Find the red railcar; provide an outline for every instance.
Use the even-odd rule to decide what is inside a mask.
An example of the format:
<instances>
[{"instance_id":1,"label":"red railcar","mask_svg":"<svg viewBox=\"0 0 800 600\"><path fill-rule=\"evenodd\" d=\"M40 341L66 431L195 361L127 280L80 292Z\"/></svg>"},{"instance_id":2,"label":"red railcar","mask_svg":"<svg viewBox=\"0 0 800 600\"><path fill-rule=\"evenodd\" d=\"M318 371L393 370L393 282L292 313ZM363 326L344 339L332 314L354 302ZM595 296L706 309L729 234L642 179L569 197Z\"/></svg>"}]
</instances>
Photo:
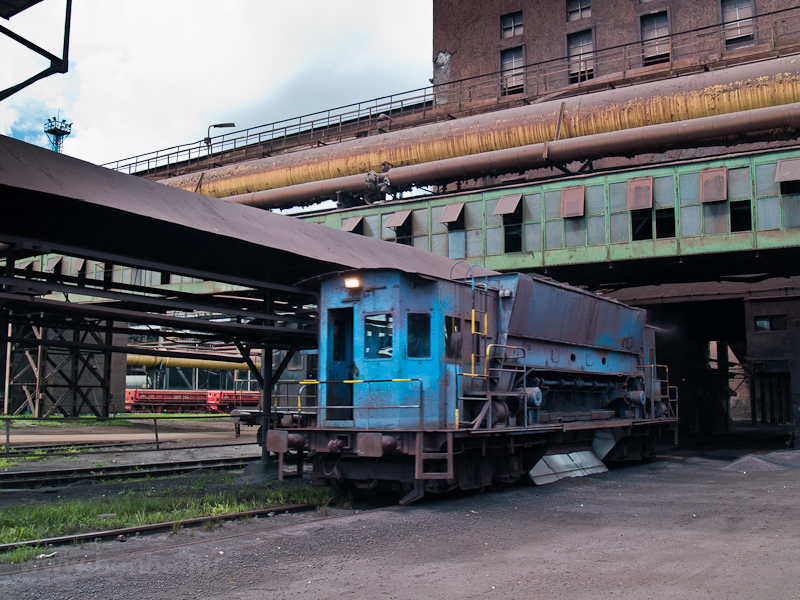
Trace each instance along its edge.
<instances>
[{"instance_id":1,"label":"red railcar","mask_svg":"<svg viewBox=\"0 0 800 600\"><path fill-rule=\"evenodd\" d=\"M207 391L207 399L206 410L209 412L229 412L236 408L255 408L259 405L260 396L259 392L253 392L226 390Z\"/></svg>"},{"instance_id":2,"label":"red railcar","mask_svg":"<svg viewBox=\"0 0 800 600\"><path fill-rule=\"evenodd\" d=\"M204 390L169 390L147 389L127 389L125 399L125 412L152 412L156 413L167 412L206 412L208 401L208 392Z\"/></svg>"}]
</instances>

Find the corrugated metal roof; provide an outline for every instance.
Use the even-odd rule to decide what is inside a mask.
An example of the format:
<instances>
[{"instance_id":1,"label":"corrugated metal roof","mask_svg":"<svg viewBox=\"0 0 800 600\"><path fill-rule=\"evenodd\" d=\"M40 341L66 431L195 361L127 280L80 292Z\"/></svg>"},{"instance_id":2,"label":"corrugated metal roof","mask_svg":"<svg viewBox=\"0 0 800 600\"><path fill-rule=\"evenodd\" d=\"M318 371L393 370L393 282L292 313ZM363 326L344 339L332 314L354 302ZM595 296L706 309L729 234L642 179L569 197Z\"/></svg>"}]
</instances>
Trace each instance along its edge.
<instances>
[{"instance_id":1,"label":"corrugated metal roof","mask_svg":"<svg viewBox=\"0 0 800 600\"><path fill-rule=\"evenodd\" d=\"M0 186L7 187L0 194L0 240L3 233L151 260L161 258L164 262L206 268L212 272L222 272L277 282L293 282L321 273L342 268L390 268L448 279L454 260L403 245L354 235L298 219L189 192L120 173L0 135Z\"/></svg>"},{"instance_id":2,"label":"corrugated metal roof","mask_svg":"<svg viewBox=\"0 0 800 600\"><path fill-rule=\"evenodd\" d=\"M42 0L0 0L0 17L7 19L23 11L40 2Z\"/></svg>"}]
</instances>

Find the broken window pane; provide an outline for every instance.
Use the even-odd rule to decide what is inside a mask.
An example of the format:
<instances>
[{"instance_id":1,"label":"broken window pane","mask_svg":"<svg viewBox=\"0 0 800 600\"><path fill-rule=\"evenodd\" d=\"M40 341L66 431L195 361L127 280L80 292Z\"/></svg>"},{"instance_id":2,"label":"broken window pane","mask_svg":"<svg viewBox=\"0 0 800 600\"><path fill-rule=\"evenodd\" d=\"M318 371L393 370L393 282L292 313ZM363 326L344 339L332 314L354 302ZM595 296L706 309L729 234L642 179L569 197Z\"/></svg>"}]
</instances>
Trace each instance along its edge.
<instances>
[{"instance_id":1,"label":"broken window pane","mask_svg":"<svg viewBox=\"0 0 800 600\"><path fill-rule=\"evenodd\" d=\"M393 316L389 314L366 315L364 327L365 339L364 354L365 358L392 358L392 344Z\"/></svg>"},{"instance_id":2,"label":"broken window pane","mask_svg":"<svg viewBox=\"0 0 800 600\"><path fill-rule=\"evenodd\" d=\"M550 221L546 223L545 230L546 236L545 234L546 248L549 249L559 249L563 247L562 234L562 225L563 221L559 220L557 221Z\"/></svg>"},{"instance_id":3,"label":"broken window pane","mask_svg":"<svg viewBox=\"0 0 800 600\"><path fill-rule=\"evenodd\" d=\"M631 218L631 235L632 241L640 241L653 239L653 213L652 209L645 209L641 210L633 210L630 212Z\"/></svg>"},{"instance_id":4,"label":"broken window pane","mask_svg":"<svg viewBox=\"0 0 800 600\"><path fill-rule=\"evenodd\" d=\"M759 231L775 229L779 229L780 225L779 212L779 199L776 197L762 198L757 201L757 222Z\"/></svg>"},{"instance_id":5,"label":"broken window pane","mask_svg":"<svg viewBox=\"0 0 800 600\"><path fill-rule=\"evenodd\" d=\"M712 202L703 205L704 234L714 234L727 233L728 227L728 207L726 202Z\"/></svg>"},{"instance_id":6,"label":"broken window pane","mask_svg":"<svg viewBox=\"0 0 800 600\"><path fill-rule=\"evenodd\" d=\"M730 202L730 212L731 232L752 231L751 201L749 200L735 201Z\"/></svg>"},{"instance_id":7,"label":"broken window pane","mask_svg":"<svg viewBox=\"0 0 800 600\"><path fill-rule=\"evenodd\" d=\"M666 208L657 210L656 211L656 239L674 238L676 233L675 218L675 208Z\"/></svg>"},{"instance_id":8,"label":"broken window pane","mask_svg":"<svg viewBox=\"0 0 800 600\"><path fill-rule=\"evenodd\" d=\"M570 219L565 219L565 239L567 247L581 247L586 245L586 226L584 218L572 218Z\"/></svg>"},{"instance_id":9,"label":"broken window pane","mask_svg":"<svg viewBox=\"0 0 800 600\"><path fill-rule=\"evenodd\" d=\"M605 244L605 217L601 216L595 216L591 217L588 217L586 221L587 225L588 241L588 245L601 245Z\"/></svg>"}]
</instances>

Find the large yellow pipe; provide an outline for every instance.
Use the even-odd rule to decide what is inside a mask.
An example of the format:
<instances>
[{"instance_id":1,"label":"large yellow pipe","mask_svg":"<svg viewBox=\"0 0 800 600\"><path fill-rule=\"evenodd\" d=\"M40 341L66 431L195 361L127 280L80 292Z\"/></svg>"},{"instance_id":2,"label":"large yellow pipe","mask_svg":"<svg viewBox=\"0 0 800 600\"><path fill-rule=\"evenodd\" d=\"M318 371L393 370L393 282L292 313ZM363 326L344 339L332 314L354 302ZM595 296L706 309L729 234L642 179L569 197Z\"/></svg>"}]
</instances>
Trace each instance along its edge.
<instances>
[{"instance_id":1,"label":"large yellow pipe","mask_svg":"<svg viewBox=\"0 0 800 600\"><path fill-rule=\"evenodd\" d=\"M250 367L245 362L233 362L186 358L152 356L132 354L127 354L127 365L132 366L139 366L163 368L168 367L191 368L222 370L249 370ZM254 358L253 361L259 369L262 362L260 358Z\"/></svg>"},{"instance_id":2,"label":"large yellow pipe","mask_svg":"<svg viewBox=\"0 0 800 600\"><path fill-rule=\"evenodd\" d=\"M396 166L404 166L538 143L555 139L562 99L417 127L213 169L205 172L200 182L200 172L161 181L168 185L190 190L198 189L201 193L220 198L381 170L384 162ZM563 122L560 138L564 139L791 103L800 101L800 57L792 56L740 66L563 99Z\"/></svg>"}]
</instances>

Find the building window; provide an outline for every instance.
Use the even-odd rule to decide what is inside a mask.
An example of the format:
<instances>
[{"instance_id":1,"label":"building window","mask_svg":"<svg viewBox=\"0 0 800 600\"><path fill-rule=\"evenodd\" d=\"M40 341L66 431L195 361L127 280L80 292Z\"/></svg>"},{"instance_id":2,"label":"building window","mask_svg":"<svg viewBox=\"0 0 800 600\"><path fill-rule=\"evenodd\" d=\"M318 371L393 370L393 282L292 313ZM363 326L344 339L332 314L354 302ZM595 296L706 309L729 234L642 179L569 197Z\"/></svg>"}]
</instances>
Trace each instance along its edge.
<instances>
[{"instance_id":1,"label":"building window","mask_svg":"<svg viewBox=\"0 0 800 600\"><path fill-rule=\"evenodd\" d=\"M567 22L576 21L583 18L587 18L591 16L591 0L567 0Z\"/></svg>"},{"instance_id":2,"label":"building window","mask_svg":"<svg viewBox=\"0 0 800 600\"><path fill-rule=\"evenodd\" d=\"M523 92L523 70L524 64L523 49L521 46L501 51L501 91L502 95L521 93Z\"/></svg>"},{"instance_id":3,"label":"building window","mask_svg":"<svg viewBox=\"0 0 800 600\"><path fill-rule=\"evenodd\" d=\"M594 61L592 30L586 30L568 35L569 79L569 83L576 83L587 80L592 79L594 75Z\"/></svg>"},{"instance_id":4,"label":"building window","mask_svg":"<svg viewBox=\"0 0 800 600\"><path fill-rule=\"evenodd\" d=\"M522 240L523 208L521 200L523 194L514 194L502 197L493 212L493 216L502 215L504 228L504 253L522 252Z\"/></svg>"},{"instance_id":5,"label":"building window","mask_svg":"<svg viewBox=\"0 0 800 600\"><path fill-rule=\"evenodd\" d=\"M754 39L753 14L753 5L752 0L722 0L721 5L723 29L723 36L726 48L730 49L748 45L752 43Z\"/></svg>"},{"instance_id":6,"label":"building window","mask_svg":"<svg viewBox=\"0 0 800 600\"><path fill-rule=\"evenodd\" d=\"M786 315L771 315L767 316L755 316L755 332L777 331L786 330L787 328Z\"/></svg>"},{"instance_id":7,"label":"building window","mask_svg":"<svg viewBox=\"0 0 800 600\"><path fill-rule=\"evenodd\" d=\"M670 60L670 34L668 16L666 11L641 16L641 36L643 47L643 61L645 66L667 62Z\"/></svg>"},{"instance_id":8,"label":"building window","mask_svg":"<svg viewBox=\"0 0 800 600\"><path fill-rule=\"evenodd\" d=\"M657 239L674 238L676 234L675 215L674 181L671 176L655 178L651 176L647 176L629 180L627 206L630 211L631 225L631 241L639 241Z\"/></svg>"},{"instance_id":9,"label":"building window","mask_svg":"<svg viewBox=\"0 0 800 600\"><path fill-rule=\"evenodd\" d=\"M508 38L523 34L522 11L512 13L501 17L501 38Z\"/></svg>"}]
</instances>

